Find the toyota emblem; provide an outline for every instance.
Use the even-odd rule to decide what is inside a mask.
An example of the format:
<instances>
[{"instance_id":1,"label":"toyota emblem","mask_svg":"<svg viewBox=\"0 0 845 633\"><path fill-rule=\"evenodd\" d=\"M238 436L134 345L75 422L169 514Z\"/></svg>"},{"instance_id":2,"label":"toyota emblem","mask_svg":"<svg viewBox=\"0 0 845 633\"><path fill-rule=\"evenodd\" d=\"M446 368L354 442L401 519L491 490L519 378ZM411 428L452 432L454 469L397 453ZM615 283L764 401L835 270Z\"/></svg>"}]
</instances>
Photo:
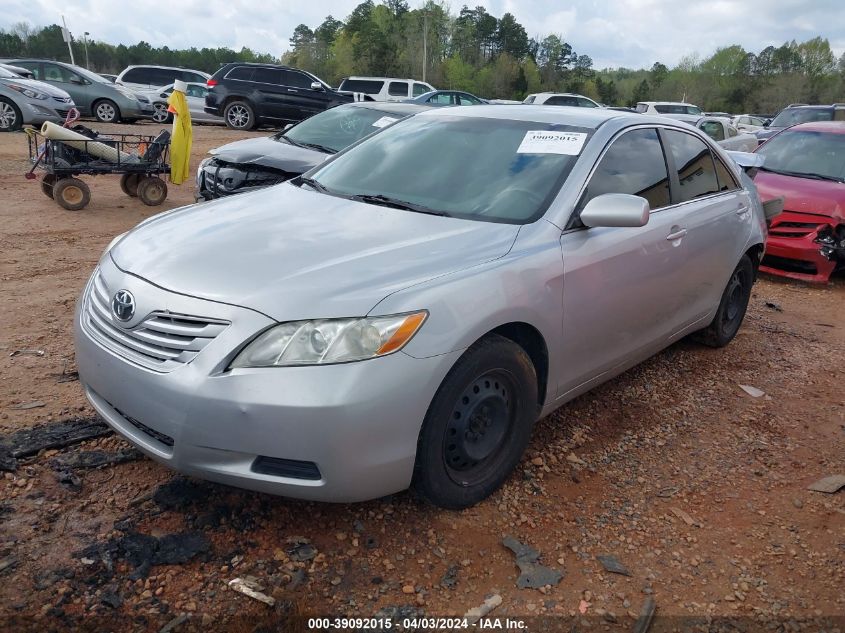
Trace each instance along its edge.
<instances>
[{"instance_id":1,"label":"toyota emblem","mask_svg":"<svg viewBox=\"0 0 845 633\"><path fill-rule=\"evenodd\" d=\"M122 289L116 292L112 300L112 311L115 318L122 322L126 322L132 319L135 313L135 299L130 291Z\"/></svg>"}]
</instances>

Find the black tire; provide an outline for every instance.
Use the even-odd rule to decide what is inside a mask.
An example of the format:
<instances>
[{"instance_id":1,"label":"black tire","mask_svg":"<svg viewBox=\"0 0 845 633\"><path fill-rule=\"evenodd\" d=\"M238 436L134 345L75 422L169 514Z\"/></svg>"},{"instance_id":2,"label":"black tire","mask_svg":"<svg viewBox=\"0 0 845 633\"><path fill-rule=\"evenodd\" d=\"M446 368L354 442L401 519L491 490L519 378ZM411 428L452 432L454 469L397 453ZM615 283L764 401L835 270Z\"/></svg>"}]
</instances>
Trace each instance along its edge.
<instances>
[{"instance_id":1,"label":"black tire","mask_svg":"<svg viewBox=\"0 0 845 633\"><path fill-rule=\"evenodd\" d=\"M160 124L168 123L172 122L173 118L172 114L168 110L168 105L165 103L158 102L153 104L154 108L154 112L152 119L155 123Z\"/></svg>"},{"instance_id":2,"label":"black tire","mask_svg":"<svg viewBox=\"0 0 845 633\"><path fill-rule=\"evenodd\" d=\"M223 115L227 126L232 129L241 130L252 130L256 125L256 120L253 108L247 101L237 100L229 103L225 106Z\"/></svg>"},{"instance_id":3,"label":"black tire","mask_svg":"<svg viewBox=\"0 0 845 633\"><path fill-rule=\"evenodd\" d=\"M121 190L127 195L131 197L138 197L138 189L139 181L142 176L136 173L126 173L121 176L120 183Z\"/></svg>"},{"instance_id":4,"label":"black tire","mask_svg":"<svg viewBox=\"0 0 845 633\"><path fill-rule=\"evenodd\" d=\"M53 198L59 205L68 210L80 210L86 207L90 201L90 190L87 184L83 181L79 179L70 177L58 180L53 187Z\"/></svg>"},{"instance_id":5,"label":"black tire","mask_svg":"<svg viewBox=\"0 0 845 633\"><path fill-rule=\"evenodd\" d=\"M168 192L166 182L160 178L156 177L144 177L138 182L137 189L137 196L146 206L157 206L163 203L167 196Z\"/></svg>"},{"instance_id":6,"label":"black tire","mask_svg":"<svg viewBox=\"0 0 845 633\"><path fill-rule=\"evenodd\" d=\"M120 111L116 103L108 99L101 99L93 103L92 109L95 117L98 121L105 123L118 123L121 119Z\"/></svg>"},{"instance_id":7,"label":"black tire","mask_svg":"<svg viewBox=\"0 0 845 633\"><path fill-rule=\"evenodd\" d=\"M40 182L40 186L42 193L51 199L55 198L54 197L54 188L56 181L55 175L51 174L45 174L42 178Z\"/></svg>"},{"instance_id":8,"label":"black tire","mask_svg":"<svg viewBox=\"0 0 845 633\"><path fill-rule=\"evenodd\" d=\"M539 411L537 379L533 364L523 349L509 339L491 334L469 348L450 371L439 388L427 412L419 438L412 485L419 495L434 505L449 509L462 509L478 503L499 488L519 462L527 445Z\"/></svg>"},{"instance_id":9,"label":"black tire","mask_svg":"<svg viewBox=\"0 0 845 633\"><path fill-rule=\"evenodd\" d=\"M18 130L22 127L23 121L22 115L20 110L14 102L6 98L0 97L0 131L5 132L14 131Z\"/></svg>"},{"instance_id":10,"label":"black tire","mask_svg":"<svg viewBox=\"0 0 845 633\"><path fill-rule=\"evenodd\" d=\"M751 295L755 275L754 266L751 260L747 255L743 255L733 273L722 295L718 309L712 322L704 329L694 334L693 339L707 346L714 347L723 347L730 343L736 335L743 321Z\"/></svg>"}]
</instances>

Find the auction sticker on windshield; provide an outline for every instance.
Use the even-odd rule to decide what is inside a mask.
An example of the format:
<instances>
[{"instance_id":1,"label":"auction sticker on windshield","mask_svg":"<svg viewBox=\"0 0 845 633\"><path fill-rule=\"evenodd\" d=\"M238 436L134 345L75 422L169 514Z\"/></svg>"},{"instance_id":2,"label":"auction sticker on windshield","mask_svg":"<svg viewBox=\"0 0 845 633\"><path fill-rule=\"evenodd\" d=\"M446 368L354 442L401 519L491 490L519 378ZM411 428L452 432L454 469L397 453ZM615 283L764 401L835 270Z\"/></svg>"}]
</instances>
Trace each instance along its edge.
<instances>
[{"instance_id":1,"label":"auction sticker on windshield","mask_svg":"<svg viewBox=\"0 0 845 633\"><path fill-rule=\"evenodd\" d=\"M381 128L391 124L397 121L398 119L387 116L383 116L371 124L374 127Z\"/></svg>"},{"instance_id":2,"label":"auction sticker on windshield","mask_svg":"<svg viewBox=\"0 0 845 633\"><path fill-rule=\"evenodd\" d=\"M579 155L587 137L587 133L575 132L567 132L543 130L528 130L517 150L519 154L552 154Z\"/></svg>"}]
</instances>

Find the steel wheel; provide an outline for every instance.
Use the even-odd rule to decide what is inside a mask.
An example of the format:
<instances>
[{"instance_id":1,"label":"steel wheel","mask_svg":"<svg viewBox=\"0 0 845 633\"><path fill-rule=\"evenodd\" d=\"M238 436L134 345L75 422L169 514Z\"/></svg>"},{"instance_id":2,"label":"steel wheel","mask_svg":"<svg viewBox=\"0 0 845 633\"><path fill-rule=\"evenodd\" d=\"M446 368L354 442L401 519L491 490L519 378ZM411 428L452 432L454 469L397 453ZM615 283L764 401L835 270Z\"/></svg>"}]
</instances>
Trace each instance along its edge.
<instances>
[{"instance_id":1,"label":"steel wheel","mask_svg":"<svg viewBox=\"0 0 845 633\"><path fill-rule=\"evenodd\" d=\"M94 112L95 116L99 121L107 123L116 122L119 117L117 106L112 102L108 100L102 100L95 105Z\"/></svg>"},{"instance_id":2,"label":"steel wheel","mask_svg":"<svg viewBox=\"0 0 845 633\"><path fill-rule=\"evenodd\" d=\"M459 485L473 485L487 476L486 472L496 459L503 446L503 441L514 419L514 409L511 395L514 389L513 377L504 371L496 370L480 376L468 386L454 404L444 437L443 452L445 467L451 479Z\"/></svg>"},{"instance_id":3,"label":"steel wheel","mask_svg":"<svg viewBox=\"0 0 845 633\"><path fill-rule=\"evenodd\" d=\"M5 131L11 131L19 129L22 124L22 117L17 108L13 103L5 100L0 100L0 130Z\"/></svg>"}]
</instances>

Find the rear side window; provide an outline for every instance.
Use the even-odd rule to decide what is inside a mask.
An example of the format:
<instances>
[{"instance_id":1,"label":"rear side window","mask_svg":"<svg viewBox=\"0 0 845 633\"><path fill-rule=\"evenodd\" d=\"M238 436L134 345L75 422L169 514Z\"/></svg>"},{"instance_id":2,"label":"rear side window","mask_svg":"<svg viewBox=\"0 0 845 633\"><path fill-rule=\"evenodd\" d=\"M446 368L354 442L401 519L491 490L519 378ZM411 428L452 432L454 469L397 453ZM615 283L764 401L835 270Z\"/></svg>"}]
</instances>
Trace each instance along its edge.
<instances>
[{"instance_id":1,"label":"rear side window","mask_svg":"<svg viewBox=\"0 0 845 633\"><path fill-rule=\"evenodd\" d=\"M183 80L188 82L203 83L207 81L206 77L197 73L192 72L188 71L182 71L182 76Z\"/></svg>"},{"instance_id":2,"label":"rear side window","mask_svg":"<svg viewBox=\"0 0 845 633\"><path fill-rule=\"evenodd\" d=\"M428 99L428 103L438 104L445 105L449 105L453 104L452 95L445 93L441 93L432 96Z\"/></svg>"},{"instance_id":3,"label":"rear side window","mask_svg":"<svg viewBox=\"0 0 845 633\"><path fill-rule=\"evenodd\" d=\"M533 104L536 98L535 94L530 96L529 96L522 102L525 104Z\"/></svg>"},{"instance_id":4,"label":"rear side window","mask_svg":"<svg viewBox=\"0 0 845 633\"><path fill-rule=\"evenodd\" d=\"M141 84L150 84L148 69L144 68L134 68L123 74L120 81Z\"/></svg>"},{"instance_id":5,"label":"rear side window","mask_svg":"<svg viewBox=\"0 0 845 633\"><path fill-rule=\"evenodd\" d=\"M624 133L615 140L599 162L589 182L582 204L602 194L619 193L641 196L647 200L652 210L667 206L670 202L668 174L663 151L657 132L653 129L639 129Z\"/></svg>"},{"instance_id":6,"label":"rear side window","mask_svg":"<svg viewBox=\"0 0 845 633\"><path fill-rule=\"evenodd\" d=\"M407 96L408 92L408 87L407 83L403 82L390 82L388 90L388 94L391 96Z\"/></svg>"},{"instance_id":7,"label":"rear side window","mask_svg":"<svg viewBox=\"0 0 845 633\"><path fill-rule=\"evenodd\" d=\"M376 80L344 79L339 88L341 90L355 92L360 92L373 95L380 93L384 86L384 82Z\"/></svg>"},{"instance_id":8,"label":"rear side window","mask_svg":"<svg viewBox=\"0 0 845 633\"><path fill-rule=\"evenodd\" d=\"M581 107L595 108L599 106L590 100L584 98L580 98L578 99L577 100L577 105Z\"/></svg>"},{"instance_id":9,"label":"rear side window","mask_svg":"<svg viewBox=\"0 0 845 633\"><path fill-rule=\"evenodd\" d=\"M460 105L480 105L481 101L475 98L468 95L459 95L459 101Z\"/></svg>"},{"instance_id":10,"label":"rear side window","mask_svg":"<svg viewBox=\"0 0 845 633\"><path fill-rule=\"evenodd\" d=\"M573 97L561 96L552 96L545 101L545 105L572 106L579 106L578 99Z\"/></svg>"},{"instance_id":11,"label":"rear side window","mask_svg":"<svg viewBox=\"0 0 845 633\"><path fill-rule=\"evenodd\" d=\"M677 169L680 183L679 198L676 203L686 202L707 195L718 193L720 189L712 155L708 146L700 139L690 134L672 130L666 130L666 136Z\"/></svg>"},{"instance_id":12,"label":"rear side window","mask_svg":"<svg viewBox=\"0 0 845 633\"><path fill-rule=\"evenodd\" d=\"M720 141L725 139L723 126L719 122L713 121L705 121L699 126L702 131L715 141Z\"/></svg>"},{"instance_id":13,"label":"rear side window","mask_svg":"<svg viewBox=\"0 0 845 633\"><path fill-rule=\"evenodd\" d=\"M252 81L266 84L279 85L286 85L287 83L284 77L283 71L279 69L265 68L255 68L252 75Z\"/></svg>"},{"instance_id":14,"label":"rear side window","mask_svg":"<svg viewBox=\"0 0 845 633\"><path fill-rule=\"evenodd\" d=\"M714 161L719 185L720 191L726 191L738 189L739 185L729 170L721 161L721 160L714 156Z\"/></svg>"},{"instance_id":15,"label":"rear side window","mask_svg":"<svg viewBox=\"0 0 845 633\"><path fill-rule=\"evenodd\" d=\"M648 111L648 105L644 103L638 103L636 106L636 111L639 113L644 113Z\"/></svg>"},{"instance_id":16,"label":"rear side window","mask_svg":"<svg viewBox=\"0 0 845 633\"><path fill-rule=\"evenodd\" d=\"M245 66L240 67L236 67L229 71L225 77L227 79L231 79L248 81L252 79L253 73L255 69L251 67Z\"/></svg>"},{"instance_id":17,"label":"rear side window","mask_svg":"<svg viewBox=\"0 0 845 633\"><path fill-rule=\"evenodd\" d=\"M413 83L413 96L416 97L421 95L431 90L426 85L417 83Z\"/></svg>"}]
</instances>

